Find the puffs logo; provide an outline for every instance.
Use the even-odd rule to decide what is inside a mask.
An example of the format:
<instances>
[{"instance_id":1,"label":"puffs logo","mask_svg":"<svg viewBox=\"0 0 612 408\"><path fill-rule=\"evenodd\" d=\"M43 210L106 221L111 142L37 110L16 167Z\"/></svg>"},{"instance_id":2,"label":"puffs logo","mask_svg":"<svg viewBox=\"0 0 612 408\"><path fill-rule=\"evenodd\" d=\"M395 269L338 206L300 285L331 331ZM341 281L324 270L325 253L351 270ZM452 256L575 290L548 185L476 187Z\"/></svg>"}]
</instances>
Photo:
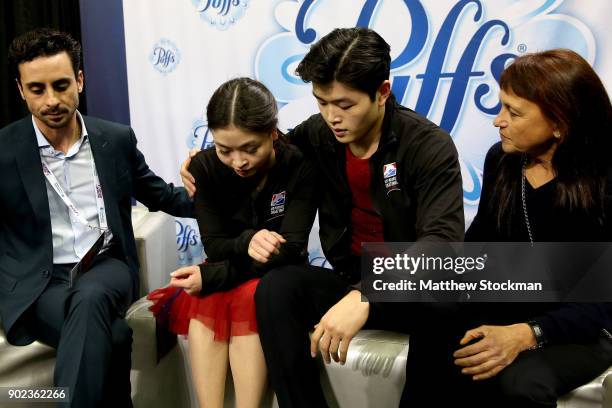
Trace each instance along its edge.
<instances>
[{"instance_id":1,"label":"puffs logo","mask_svg":"<svg viewBox=\"0 0 612 408\"><path fill-rule=\"evenodd\" d=\"M196 148L203 150L214 146L214 141L213 136L211 130L207 126L207 122L201 119L198 119L193 122L191 130L187 138L187 146L189 149Z\"/></svg>"},{"instance_id":2,"label":"puffs logo","mask_svg":"<svg viewBox=\"0 0 612 408\"><path fill-rule=\"evenodd\" d=\"M295 69L312 44L336 27L368 27L382 33L392 50L391 73L392 91L400 103L427 117L452 134L461 156L465 203L477 206L481 190L481 171L486 151L482 144L490 145L491 120L500 110L497 82L504 68L522 53L553 48L571 48L592 64L596 61L596 42L592 32L581 20L582 16L565 15L573 9L563 0L414 0L394 1L372 0L282 0L275 6L275 16L281 30L264 41L257 52L254 67L256 77L272 91L281 106L279 113L281 122L293 125L301 122L306 115L318 112L310 87L295 75Z\"/></svg>"},{"instance_id":3,"label":"puffs logo","mask_svg":"<svg viewBox=\"0 0 612 408\"><path fill-rule=\"evenodd\" d=\"M199 13L201 18L217 29L222 31L226 30L232 25L236 23L245 13L248 6L249 0L192 0L193 5L194 5Z\"/></svg>"},{"instance_id":4,"label":"puffs logo","mask_svg":"<svg viewBox=\"0 0 612 408\"><path fill-rule=\"evenodd\" d=\"M175 70L181 59L181 55L177 46L171 41L167 39L162 39L154 45L152 50L149 55L149 61L156 70L163 74L167 74Z\"/></svg>"}]
</instances>

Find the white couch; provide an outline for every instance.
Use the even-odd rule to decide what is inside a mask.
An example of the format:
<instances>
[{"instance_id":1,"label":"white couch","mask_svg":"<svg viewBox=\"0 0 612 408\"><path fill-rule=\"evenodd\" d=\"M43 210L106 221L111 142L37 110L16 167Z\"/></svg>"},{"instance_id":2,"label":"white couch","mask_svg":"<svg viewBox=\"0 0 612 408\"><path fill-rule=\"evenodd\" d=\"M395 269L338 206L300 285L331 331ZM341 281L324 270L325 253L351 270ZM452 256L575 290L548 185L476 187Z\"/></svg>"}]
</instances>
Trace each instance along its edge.
<instances>
[{"instance_id":1,"label":"white couch","mask_svg":"<svg viewBox=\"0 0 612 408\"><path fill-rule=\"evenodd\" d=\"M322 382L330 407L373 408L397 407L405 379L405 368L408 351L408 336L384 331L362 331L353 340L344 366L333 363L326 366L322 365ZM141 298L129 310L126 317L134 332L132 360L132 399L136 408L175 407L196 407L197 403L191 385L186 340L180 338L177 346L158 363L156 353L155 321L148 309L150 302ZM142 272L142 294L166 284L168 280L168 273L175 268L177 263L174 219L162 213L148 213L138 209L134 212L134 226ZM37 342L25 347L9 346L0 330L0 386L51 386L55 351ZM612 408L612 372L610 369L592 382L575 390L559 401L559 408ZM227 381L226 406L234 406L231 381ZM273 393L269 392L262 406L266 407L277 406ZM11 404L11 408L32 406ZM51 406L37 403L35 407Z\"/></svg>"},{"instance_id":2,"label":"white couch","mask_svg":"<svg viewBox=\"0 0 612 408\"><path fill-rule=\"evenodd\" d=\"M371 408L393 408L398 406L405 379L405 370L408 351L408 336L386 331L363 330L354 338L349 349L345 366L334 363L325 366L320 360L321 372L321 381L330 407ZM558 408L612 408L612 367L596 379L565 396L558 401ZM148 311L149 301L142 299L133 308L136 317L150 323L147 327L150 332L149 336L154 336L154 320ZM180 337L178 351L182 359L181 363L185 370L186 376L189 377L188 344L186 340ZM230 380L225 397L225 407L235 407ZM279 407L274 397L269 393L261 407ZM191 407L197 407L195 395L189 382Z\"/></svg>"}]
</instances>

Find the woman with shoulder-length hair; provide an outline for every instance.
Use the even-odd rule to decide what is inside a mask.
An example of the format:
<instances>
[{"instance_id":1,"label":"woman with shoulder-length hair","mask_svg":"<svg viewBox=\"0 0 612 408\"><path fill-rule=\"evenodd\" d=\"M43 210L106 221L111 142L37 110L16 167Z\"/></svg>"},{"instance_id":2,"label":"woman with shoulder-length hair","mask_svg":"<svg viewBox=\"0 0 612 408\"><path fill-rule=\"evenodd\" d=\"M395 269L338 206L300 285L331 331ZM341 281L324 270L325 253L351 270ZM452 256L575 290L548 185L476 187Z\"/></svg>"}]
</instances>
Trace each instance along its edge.
<instances>
[{"instance_id":1,"label":"woman with shoulder-length hair","mask_svg":"<svg viewBox=\"0 0 612 408\"><path fill-rule=\"evenodd\" d=\"M466 241L549 242L579 242L612 241L612 188L611 169L612 107L607 93L599 77L582 57L570 50L557 49L518 57L502 74L500 81L501 110L493 122L499 129L501 141L490 149L485 159L482 194L477 214L466 235ZM554 407L558 397L598 376L612 364L611 308L609 304L593 303L515 303L474 306L473 329L466 331L454 356L462 373L481 383L498 406Z\"/></svg>"}]
</instances>

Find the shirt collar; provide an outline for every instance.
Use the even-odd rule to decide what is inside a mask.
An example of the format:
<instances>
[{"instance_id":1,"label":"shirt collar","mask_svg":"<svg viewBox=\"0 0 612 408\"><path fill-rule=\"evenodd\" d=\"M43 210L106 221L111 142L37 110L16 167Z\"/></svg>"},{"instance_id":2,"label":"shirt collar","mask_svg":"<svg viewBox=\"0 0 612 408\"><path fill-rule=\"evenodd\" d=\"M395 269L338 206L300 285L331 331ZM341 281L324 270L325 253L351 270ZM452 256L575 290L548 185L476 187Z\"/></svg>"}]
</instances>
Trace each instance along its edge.
<instances>
[{"instance_id":1,"label":"shirt collar","mask_svg":"<svg viewBox=\"0 0 612 408\"><path fill-rule=\"evenodd\" d=\"M51 146L45 137L34 119L34 117L32 114L32 121L36 136L39 149L40 148ZM86 129L84 121L79 111L77 109L76 114L78 120L79 120L81 127L81 135L79 139L75 145L80 146L88 135L87 129Z\"/></svg>"}]
</instances>

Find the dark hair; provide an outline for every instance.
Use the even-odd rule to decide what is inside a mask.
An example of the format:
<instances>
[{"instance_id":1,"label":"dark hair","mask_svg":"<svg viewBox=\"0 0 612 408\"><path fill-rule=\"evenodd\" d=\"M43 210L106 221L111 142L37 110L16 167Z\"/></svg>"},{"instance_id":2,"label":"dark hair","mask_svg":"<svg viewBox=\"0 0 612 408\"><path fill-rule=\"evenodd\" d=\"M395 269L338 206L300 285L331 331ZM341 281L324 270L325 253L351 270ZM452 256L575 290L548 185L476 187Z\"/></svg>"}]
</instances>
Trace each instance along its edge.
<instances>
[{"instance_id":1,"label":"dark hair","mask_svg":"<svg viewBox=\"0 0 612 408\"><path fill-rule=\"evenodd\" d=\"M68 34L55 29L47 28L37 28L21 35L14 39L9 48L8 57L10 66L16 79L21 79L18 68L20 64L31 61L38 57L51 56L64 52L66 52L70 58L75 75L79 72L81 65L81 45Z\"/></svg>"},{"instance_id":2,"label":"dark hair","mask_svg":"<svg viewBox=\"0 0 612 408\"><path fill-rule=\"evenodd\" d=\"M230 80L222 84L213 94L207 106L207 116L208 126L211 130L228 127L232 125L243 130L260 133L272 132L277 126L277 116L278 110L276 101L273 95L262 83L246 77L241 77Z\"/></svg>"},{"instance_id":3,"label":"dark hair","mask_svg":"<svg viewBox=\"0 0 612 408\"><path fill-rule=\"evenodd\" d=\"M342 28L334 30L314 44L296 69L296 73L305 82L312 82L316 84L326 85L335 80L368 94L373 101L376 93L382 82L389 79L391 58L390 57L390 46L379 34L368 28L354 27L356 28Z\"/></svg>"},{"instance_id":4,"label":"dark hair","mask_svg":"<svg viewBox=\"0 0 612 408\"><path fill-rule=\"evenodd\" d=\"M556 124L561 135L559 143L553 155L552 166L556 176L556 206L570 210L578 210L603 216L603 203L606 171L609 161L612 132L612 106L604 85L591 66L576 52L565 49L555 49L547 51L529 54L519 57L502 73L499 88L535 103L550 122ZM502 228L503 218L508 223L513 222L506 216L513 200L518 198L520 184L516 177L520 172L522 158L510 155L504 155L494 193L497 204L498 227Z\"/></svg>"}]
</instances>

